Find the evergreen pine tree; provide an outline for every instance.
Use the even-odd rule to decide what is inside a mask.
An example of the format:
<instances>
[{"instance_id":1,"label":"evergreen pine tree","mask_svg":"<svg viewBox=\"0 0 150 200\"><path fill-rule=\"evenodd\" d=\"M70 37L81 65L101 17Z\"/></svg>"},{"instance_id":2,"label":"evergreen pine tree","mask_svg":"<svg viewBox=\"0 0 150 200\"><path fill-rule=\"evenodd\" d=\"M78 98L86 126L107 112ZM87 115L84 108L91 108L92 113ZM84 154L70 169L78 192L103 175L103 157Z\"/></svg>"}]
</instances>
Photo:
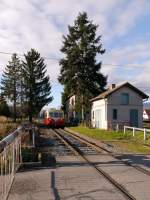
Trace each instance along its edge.
<instances>
[{"instance_id":1,"label":"evergreen pine tree","mask_svg":"<svg viewBox=\"0 0 150 200\"><path fill-rule=\"evenodd\" d=\"M3 116L9 117L10 115L10 111L9 106L8 106L6 101L4 97L2 96L0 96L0 115Z\"/></svg>"},{"instance_id":2,"label":"evergreen pine tree","mask_svg":"<svg viewBox=\"0 0 150 200\"><path fill-rule=\"evenodd\" d=\"M61 95L61 101L62 105L61 108L64 112L65 116L67 114L66 111L67 113L66 106L66 102L68 99L69 94L70 95L68 90L66 86L65 85L64 90Z\"/></svg>"},{"instance_id":3,"label":"evergreen pine tree","mask_svg":"<svg viewBox=\"0 0 150 200\"><path fill-rule=\"evenodd\" d=\"M88 20L87 13L80 13L75 21L73 26L68 26L69 32L68 36L63 36L63 46L60 51L65 54L65 57L60 60L61 69L59 78L59 82L69 89L66 91L69 93L75 93L79 102L77 103L81 107L77 109L81 111L89 110L89 99L99 94L103 91L105 87L107 82L107 78L100 72L101 66L101 62L96 62L96 57L98 54L102 54L106 51L102 47L101 36L96 36L96 31L98 26L93 24L92 22Z\"/></svg>"},{"instance_id":4,"label":"evergreen pine tree","mask_svg":"<svg viewBox=\"0 0 150 200\"><path fill-rule=\"evenodd\" d=\"M2 95L6 98L11 102L13 102L13 111L14 121L16 121L17 114L16 105L17 107L17 102L19 98L19 94L20 88L19 90L20 78L20 69L21 67L19 57L18 59L17 54L14 53L12 56L11 61L9 61L7 66L6 66L4 71L2 75L2 79L1 84Z\"/></svg>"},{"instance_id":5,"label":"evergreen pine tree","mask_svg":"<svg viewBox=\"0 0 150 200\"><path fill-rule=\"evenodd\" d=\"M32 120L33 116L38 114L43 106L51 102L52 101L52 97L50 96L51 92L51 90L50 79L48 75L46 75L47 70L46 69L46 65L44 64L44 60L36 50L32 49L26 54L25 55L25 61L23 61L23 65L22 66L23 70L24 84L25 91L27 104L28 104L28 109L29 121L32 122Z\"/></svg>"}]
</instances>

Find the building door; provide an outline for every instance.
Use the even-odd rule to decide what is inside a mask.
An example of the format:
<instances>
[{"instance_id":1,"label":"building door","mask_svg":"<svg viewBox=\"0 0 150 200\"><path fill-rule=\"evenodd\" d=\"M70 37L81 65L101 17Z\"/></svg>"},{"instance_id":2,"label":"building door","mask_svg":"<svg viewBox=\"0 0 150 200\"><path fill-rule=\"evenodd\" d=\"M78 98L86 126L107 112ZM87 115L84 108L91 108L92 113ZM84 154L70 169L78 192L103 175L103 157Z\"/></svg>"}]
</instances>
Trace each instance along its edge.
<instances>
[{"instance_id":1,"label":"building door","mask_svg":"<svg viewBox=\"0 0 150 200\"><path fill-rule=\"evenodd\" d=\"M96 128L101 128L101 110L95 110L95 122Z\"/></svg>"},{"instance_id":2,"label":"building door","mask_svg":"<svg viewBox=\"0 0 150 200\"><path fill-rule=\"evenodd\" d=\"M130 125L134 127L138 127L138 110L135 109L131 109L130 112Z\"/></svg>"}]
</instances>

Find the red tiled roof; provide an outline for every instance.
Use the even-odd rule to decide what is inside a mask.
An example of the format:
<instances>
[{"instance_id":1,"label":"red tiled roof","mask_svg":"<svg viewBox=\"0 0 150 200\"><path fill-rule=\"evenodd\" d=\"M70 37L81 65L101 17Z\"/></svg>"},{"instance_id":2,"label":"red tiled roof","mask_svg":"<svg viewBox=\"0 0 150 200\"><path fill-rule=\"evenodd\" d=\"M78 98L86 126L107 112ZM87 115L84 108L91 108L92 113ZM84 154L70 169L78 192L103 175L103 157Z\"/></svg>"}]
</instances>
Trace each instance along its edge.
<instances>
[{"instance_id":1,"label":"red tiled roof","mask_svg":"<svg viewBox=\"0 0 150 200\"><path fill-rule=\"evenodd\" d=\"M149 117L150 115L150 109L144 109L144 110Z\"/></svg>"}]
</instances>

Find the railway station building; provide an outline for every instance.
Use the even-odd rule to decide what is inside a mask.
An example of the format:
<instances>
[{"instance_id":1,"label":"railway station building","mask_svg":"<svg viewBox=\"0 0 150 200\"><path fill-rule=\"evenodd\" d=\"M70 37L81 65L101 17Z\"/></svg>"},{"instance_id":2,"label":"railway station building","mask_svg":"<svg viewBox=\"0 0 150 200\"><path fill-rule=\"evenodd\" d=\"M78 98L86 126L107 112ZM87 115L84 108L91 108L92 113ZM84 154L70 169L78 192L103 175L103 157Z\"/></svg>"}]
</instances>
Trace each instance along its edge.
<instances>
[{"instance_id":1,"label":"railway station building","mask_svg":"<svg viewBox=\"0 0 150 200\"><path fill-rule=\"evenodd\" d=\"M92 104L91 115L91 120L92 126L96 128L107 129L116 129L116 127L120 129L121 129L126 125L136 127L142 127L143 125L143 101L148 99L148 95L131 84L127 82L117 86L114 84L110 85L110 87L104 92L92 99L91 100Z\"/></svg>"},{"instance_id":2,"label":"railway station building","mask_svg":"<svg viewBox=\"0 0 150 200\"><path fill-rule=\"evenodd\" d=\"M76 117L75 105L76 99L76 95L75 94L71 94L68 98L66 102L66 114L65 112L66 116L65 116L68 121L72 120L70 119L75 119Z\"/></svg>"}]
</instances>

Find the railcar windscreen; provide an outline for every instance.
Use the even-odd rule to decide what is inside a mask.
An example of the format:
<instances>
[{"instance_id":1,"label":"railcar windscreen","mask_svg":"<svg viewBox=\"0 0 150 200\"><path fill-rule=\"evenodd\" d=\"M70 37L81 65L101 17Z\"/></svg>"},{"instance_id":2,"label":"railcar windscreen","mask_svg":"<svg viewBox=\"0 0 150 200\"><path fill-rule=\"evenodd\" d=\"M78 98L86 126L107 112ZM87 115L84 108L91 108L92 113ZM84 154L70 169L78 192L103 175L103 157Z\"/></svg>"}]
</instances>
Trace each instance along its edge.
<instances>
[{"instance_id":1,"label":"railcar windscreen","mask_svg":"<svg viewBox=\"0 0 150 200\"><path fill-rule=\"evenodd\" d=\"M49 116L52 117L54 117L54 112L49 112Z\"/></svg>"},{"instance_id":2,"label":"railcar windscreen","mask_svg":"<svg viewBox=\"0 0 150 200\"><path fill-rule=\"evenodd\" d=\"M49 116L53 118L63 118L63 113L61 112L49 112Z\"/></svg>"}]
</instances>

